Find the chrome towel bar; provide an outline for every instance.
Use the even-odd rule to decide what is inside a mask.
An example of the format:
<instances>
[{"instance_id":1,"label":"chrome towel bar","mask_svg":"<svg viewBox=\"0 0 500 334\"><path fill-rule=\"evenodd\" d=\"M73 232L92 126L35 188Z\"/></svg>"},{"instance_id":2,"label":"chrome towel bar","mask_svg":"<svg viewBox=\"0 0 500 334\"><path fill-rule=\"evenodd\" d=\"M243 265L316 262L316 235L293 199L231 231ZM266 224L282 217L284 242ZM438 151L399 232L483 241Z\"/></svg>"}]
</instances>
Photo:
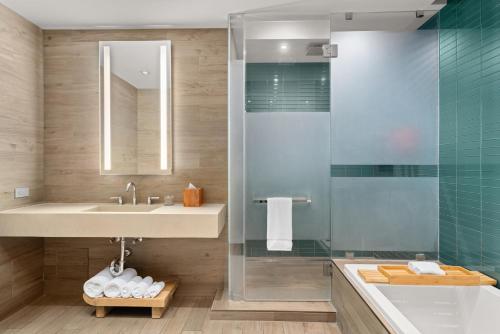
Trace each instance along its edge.
<instances>
[{"instance_id":1,"label":"chrome towel bar","mask_svg":"<svg viewBox=\"0 0 500 334\"><path fill-rule=\"evenodd\" d=\"M312 202L313 201L309 198L305 197L293 197L292 199L292 203L297 204L311 204ZM267 198L254 198L253 201L254 203L261 204L267 204Z\"/></svg>"}]
</instances>

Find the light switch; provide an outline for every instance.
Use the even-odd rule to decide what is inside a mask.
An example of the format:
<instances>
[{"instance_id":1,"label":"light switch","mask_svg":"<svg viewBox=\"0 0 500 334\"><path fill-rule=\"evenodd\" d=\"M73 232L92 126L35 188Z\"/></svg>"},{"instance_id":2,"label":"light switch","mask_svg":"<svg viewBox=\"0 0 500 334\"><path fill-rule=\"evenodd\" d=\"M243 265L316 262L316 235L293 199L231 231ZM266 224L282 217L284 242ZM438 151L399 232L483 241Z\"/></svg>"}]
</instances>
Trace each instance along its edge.
<instances>
[{"instance_id":1,"label":"light switch","mask_svg":"<svg viewBox=\"0 0 500 334\"><path fill-rule=\"evenodd\" d=\"M29 197L30 195L30 188L28 187L17 187L19 188L15 188L15 198L22 198Z\"/></svg>"}]
</instances>

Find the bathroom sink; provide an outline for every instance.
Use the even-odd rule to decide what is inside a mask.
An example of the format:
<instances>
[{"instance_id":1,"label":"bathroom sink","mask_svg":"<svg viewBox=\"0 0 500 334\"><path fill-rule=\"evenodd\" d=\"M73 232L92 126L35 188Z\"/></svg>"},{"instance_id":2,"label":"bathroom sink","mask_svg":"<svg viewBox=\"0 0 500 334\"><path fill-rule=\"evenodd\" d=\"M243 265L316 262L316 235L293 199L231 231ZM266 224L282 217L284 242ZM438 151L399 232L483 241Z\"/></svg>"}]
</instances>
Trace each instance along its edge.
<instances>
[{"instance_id":1,"label":"bathroom sink","mask_svg":"<svg viewBox=\"0 0 500 334\"><path fill-rule=\"evenodd\" d=\"M160 205L116 205L111 204L109 205L102 205L96 206L87 210L84 211L89 212L116 212L120 213L125 212L150 212L162 206Z\"/></svg>"}]
</instances>

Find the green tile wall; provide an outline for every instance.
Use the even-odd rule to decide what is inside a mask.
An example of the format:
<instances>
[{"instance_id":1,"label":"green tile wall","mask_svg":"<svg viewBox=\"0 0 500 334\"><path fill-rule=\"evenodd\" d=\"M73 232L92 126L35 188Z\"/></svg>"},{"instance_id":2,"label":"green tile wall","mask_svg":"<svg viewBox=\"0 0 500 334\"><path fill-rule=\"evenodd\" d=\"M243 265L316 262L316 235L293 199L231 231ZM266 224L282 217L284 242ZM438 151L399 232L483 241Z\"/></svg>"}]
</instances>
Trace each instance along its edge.
<instances>
[{"instance_id":1,"label":"green tile wall","mask_svg":"<svg viewBox=\"0 0 500 334\"><path fill-rule=\"evenodd\" d=\"M267 251L267 240L246 240L245 245L245 256L248 257L329 257L330 253L330 244L328 240L293 240L293 246L292 251Z\"/></svg>"},{"instance_id":2,"label":"green tile wall","mask_svg":"<svg viewBox=\"0 0 500 334\"><path fill-rule=\"evenodd\" d=\"M500 280L500 0L448 0L448 5L440 12L440 215L440 259L445 263L462 265L480 270Z\"/></svg>"},{"instance_id":3,"label":"green tile wall","mask_svg":"<svg viewBox=\"0 0 500 334\"><path fill-rule=\"evenodd\" d=\"M331 177L438 177L438 166L434 165L331 165Z\"/></svg>"},{"instance_id":4,"label":"green tile wall","mask_svg":"<svg viewBox=\"0 0 500 334\"><path fill-rule=\"evenodd\" d=\"M246 66L246 112L330 112L330 78L329 63L248 63Z\"/></svg>"}]
</instances>

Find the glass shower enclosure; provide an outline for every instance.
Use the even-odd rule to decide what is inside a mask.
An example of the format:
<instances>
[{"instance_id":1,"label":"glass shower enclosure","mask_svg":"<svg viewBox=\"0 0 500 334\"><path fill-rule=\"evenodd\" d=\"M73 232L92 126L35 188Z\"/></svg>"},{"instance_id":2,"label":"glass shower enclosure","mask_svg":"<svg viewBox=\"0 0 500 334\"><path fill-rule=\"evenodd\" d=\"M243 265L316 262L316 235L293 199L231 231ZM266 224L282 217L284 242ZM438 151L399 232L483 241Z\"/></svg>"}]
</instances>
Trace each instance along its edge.
<instances>
[{"instance_id":1,"label":"glass shower enclosure","mask_svg":"<svg viewBox=\"0 0 500 334\"><path fill-rule=\"evenodd\" d=\"M296 17L264 14L247 14L231 16L230 51L230 161L230 227L229 231L230 249L230 271L229 290L232 296L252 300L330 300L330 278L328 272L331 228L330 219L330 58L324 56L323 46L329 46L330 20L329 15ZM266 201L267 197L291 197L293 201L293 247L291 251L269 251L266 246Z\"/></svg>"},{"instance_id":2,"label":"glass shower enclosure","mask_svg":"<svg viewBox=\"0 0 500 334\"><path fill-rule=\"evenodd\" d=\"M438 174L438 130L439 42L436 11L407 12L314 14L256 13L230 16L229 47L229 262L228 292L231 299L270 301L308 301L331 300L329 265L334 257L357 257L410 259L419 254L436 259L438 250L439 189ZM267 197L291 197L296 199L293 205L293 247L291 252L269 251L266 246L266 202Z\"/></svg>"}]
</instances>

